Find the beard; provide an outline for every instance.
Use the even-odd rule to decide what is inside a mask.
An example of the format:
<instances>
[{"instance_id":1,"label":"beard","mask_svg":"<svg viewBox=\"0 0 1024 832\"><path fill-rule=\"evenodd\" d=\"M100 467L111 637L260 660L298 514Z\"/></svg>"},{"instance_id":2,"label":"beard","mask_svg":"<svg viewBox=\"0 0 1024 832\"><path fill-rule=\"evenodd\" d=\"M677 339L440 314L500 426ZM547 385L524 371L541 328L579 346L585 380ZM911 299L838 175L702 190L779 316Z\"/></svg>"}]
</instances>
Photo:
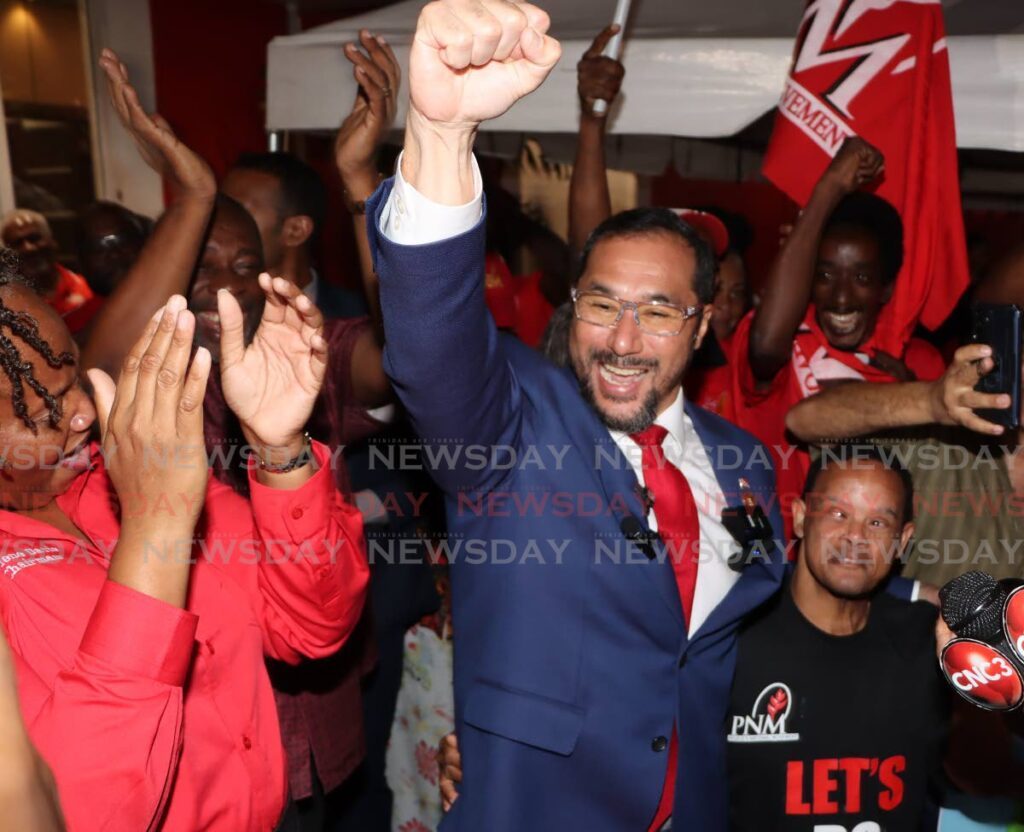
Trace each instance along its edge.
<instances>
[{"instance_id":1,"label":"beard","mask_svg":"<svg viewBox=\"0 0 1024 832\"><path fill-rule=\"evenodd\" d=\"M652 388L637 406L635 412L627 416L617 416L606 412L598 401L590 379L590 370L596 363L604 363L621 367L642 367L656 370L660 363L655 359L626 358L620 357L607 350L591 350L586 364L575 369L581 394L586 401L597 413L602 422L611 430L631 434L641 432L654 423L658 413L659 392Z\"/></svg>"}]
</instances>

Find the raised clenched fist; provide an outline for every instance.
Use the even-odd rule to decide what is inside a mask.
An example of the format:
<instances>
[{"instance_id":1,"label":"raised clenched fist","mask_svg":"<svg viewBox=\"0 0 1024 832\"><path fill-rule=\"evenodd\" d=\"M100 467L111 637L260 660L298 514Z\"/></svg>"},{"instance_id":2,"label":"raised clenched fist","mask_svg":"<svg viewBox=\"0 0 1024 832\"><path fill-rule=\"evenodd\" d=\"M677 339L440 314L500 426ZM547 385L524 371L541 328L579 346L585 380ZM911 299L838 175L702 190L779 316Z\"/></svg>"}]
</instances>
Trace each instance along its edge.
<instances>
[{"instance_id":1,"label":"raised clenched fist","mask_svg":"<svg viewBox=\"0 0 1024 832\"><path fill-rule=\"evenodd\" d=\"M827 169L824 178L833 182L845 193L850 193L873 182L884 170L884 157L880 151L862 138L854 136L846 139Z\"/></svg>"},{"instance_id":2,"label":"raised clenched fist","mask_svg":"<svg viewBox=\"0 0 1024 832\"><path fill-rule=\"evenodd\" d=\"M560 44L546 34L550 22L547 13L533 5L505 0L436 0L424 8L419 18L411 51L409 78L411 109L429 124L441 129L473 129L482 122L499 116L541 84L560 58Z\"/></svg>"}]
</instances>

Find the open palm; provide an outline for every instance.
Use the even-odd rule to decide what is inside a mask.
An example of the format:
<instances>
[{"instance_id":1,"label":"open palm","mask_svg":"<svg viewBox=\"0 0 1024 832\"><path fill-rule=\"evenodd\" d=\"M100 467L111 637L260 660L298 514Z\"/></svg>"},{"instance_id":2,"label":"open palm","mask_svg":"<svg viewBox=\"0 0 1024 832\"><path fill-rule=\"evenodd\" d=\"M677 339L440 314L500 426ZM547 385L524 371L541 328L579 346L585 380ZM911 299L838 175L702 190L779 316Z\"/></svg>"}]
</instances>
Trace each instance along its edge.
<instances>
[{"instance_id":1,"label":"open palm","mask_svg":"<svg viewBox=\"0 0 1024 832\"><path fill-rule=\"evenodd\" d=\"M136 144L143 159L150 167L168 181L180 192L213 195L216 191L216 184L212 171L204 160L178 139L167 122L157 113L147 114L141 106L137 92L130 83L126 66L112 50L104 48L99 63L106 76L109 97L119 119Z\"/></svg>"},{"instance_id":2,"label":"open palm","mask_svg":"<svg viewBox=\"0 0 1024 832\"><path fill-rule=\"evenodd\" d=\"M316 306L290 281L261 274L260 284L266 295L266 303L260 324L250 344L245 345L243 314L235 298L227 291L218 292L218 307L221 323L221 380L226 402L239 419L248 439L269 447L286 447L302 434L323 384L327 359L327 344L322 334L323 318Z\"/></svg>"},{"instance_id":3,"label":"open palm","mask_svg":"<svg viewBox=\"0 0 1024 832\"><path fill-rule=\"evenodd\" d=\"M335 143L336 165L343 176L374 168L376 154L387 132L392 126L396 117L398 92L401 80L401 68L389 44L365 30L360 33L360 42L366 54L354 44L346 45L345 55L353 65L358 89L353 108L340 127Z\"/></svg>"}]
</instances>

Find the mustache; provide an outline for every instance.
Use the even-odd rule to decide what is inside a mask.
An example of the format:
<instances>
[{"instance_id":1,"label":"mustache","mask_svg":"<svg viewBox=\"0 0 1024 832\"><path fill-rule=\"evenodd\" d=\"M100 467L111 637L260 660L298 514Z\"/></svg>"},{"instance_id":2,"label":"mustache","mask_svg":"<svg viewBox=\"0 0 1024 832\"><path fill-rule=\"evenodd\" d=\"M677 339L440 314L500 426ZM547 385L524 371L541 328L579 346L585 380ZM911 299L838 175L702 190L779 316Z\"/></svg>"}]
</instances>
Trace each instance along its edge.
<instances>
[{"instance_id":1,"label":"mustache","mask_svg":"<svg viewBox=\"0 0 1024 832\"><path fill-rule=\"evenodd\" d=\"M609 350L605 350L591 349L588 356L591 363L601 363L624 368L645 368L656 369L660 364L659 360L652 358L643 358L636 356L619 356Z\"/></svg>"}]
</instances>

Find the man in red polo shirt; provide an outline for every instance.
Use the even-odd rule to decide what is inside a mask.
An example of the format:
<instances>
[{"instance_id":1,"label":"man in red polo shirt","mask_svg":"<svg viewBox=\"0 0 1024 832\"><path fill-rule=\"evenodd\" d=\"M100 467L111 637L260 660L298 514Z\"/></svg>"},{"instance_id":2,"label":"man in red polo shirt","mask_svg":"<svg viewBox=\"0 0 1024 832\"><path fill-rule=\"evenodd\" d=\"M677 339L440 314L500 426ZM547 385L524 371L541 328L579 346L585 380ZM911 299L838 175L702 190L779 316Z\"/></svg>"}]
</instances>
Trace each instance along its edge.
<instances>
[{"instance_id":1,"label":"man in red polo shirt","mask_svg":"<svg viewBox=\"0 0 1024 832\"><path fill-rule=\"evenodd\" d=\"M81 308L91 304L94 295L85 279L81 276L61 265L56 259L57 245L47 220L43 215L31 210L19 209L7 215L0 224L0 239L5 246L15 251L20 257L22 279L52 306L62 317L67 318ZM74 325L68 324L73 333L84 327L89 321L75 318Z\"/></svg>"}]
</instances>

